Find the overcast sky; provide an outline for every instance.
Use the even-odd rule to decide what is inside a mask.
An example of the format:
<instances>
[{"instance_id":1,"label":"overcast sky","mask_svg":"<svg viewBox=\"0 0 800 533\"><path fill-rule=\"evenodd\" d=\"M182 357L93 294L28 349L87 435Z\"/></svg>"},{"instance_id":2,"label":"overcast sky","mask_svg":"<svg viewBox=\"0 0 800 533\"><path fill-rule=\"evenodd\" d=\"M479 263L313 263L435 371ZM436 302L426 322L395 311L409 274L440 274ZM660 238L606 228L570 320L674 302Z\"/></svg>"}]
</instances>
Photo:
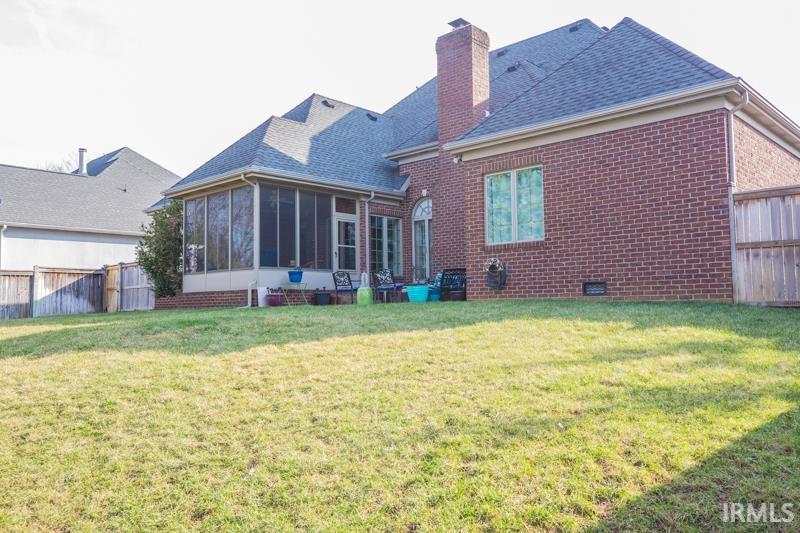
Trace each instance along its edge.
<instances>
[{"instance_id":1,"label":"overcast sky","mask_svg":"<svg viewBox=\"0 0 800 533\"><path fill-rule=\"evenodd\" d=\"M583 18L610 27L627 15L750 83L791 118L800 123L800 72L798 65L797 22L800 17L800 1L762 1L739 8L735 2L674 1L666 2L618 1L503 2L471 1L336 2L290 1L202 1L0 0L0 163L39 167L49 161L58 161L84 145L92 158L126 145L183 177L271 115L280 115L314 92L381 112L435 74L435 38L448 30L447 22L460 16L489 32L493 49Z\"/></svg>"}]
</instances>

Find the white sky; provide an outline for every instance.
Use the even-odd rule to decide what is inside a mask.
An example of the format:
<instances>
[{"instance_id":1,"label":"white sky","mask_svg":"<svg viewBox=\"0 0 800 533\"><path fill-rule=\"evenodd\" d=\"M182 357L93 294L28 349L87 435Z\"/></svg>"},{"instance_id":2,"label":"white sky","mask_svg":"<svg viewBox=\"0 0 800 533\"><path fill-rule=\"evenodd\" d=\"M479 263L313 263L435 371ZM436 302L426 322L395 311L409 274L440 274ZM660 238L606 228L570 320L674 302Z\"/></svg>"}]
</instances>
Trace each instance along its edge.
<instances>
[{"instance_id":1,"label":"white sky","mask_svg":"<svg viewBox=\"0 0 800 533\"><path fill-rule=\"evenodd\" d=\"M290 1L0 0L0 159L1 163L40 167L47 161L58 161L85 145L91 158L126 145L180 175L185 175L268 117L282 114L313 92L381 112L435 74L435 38L448 30L447 22L460 16L489 32L493 49L583 18L610 27L627 15L750 83L796 122L800 122L800 75L797 38L800 3L794 0L749 2L668 1L586 1L534 2L470 1L336 2Z\"/></svg>"}]
</instances>

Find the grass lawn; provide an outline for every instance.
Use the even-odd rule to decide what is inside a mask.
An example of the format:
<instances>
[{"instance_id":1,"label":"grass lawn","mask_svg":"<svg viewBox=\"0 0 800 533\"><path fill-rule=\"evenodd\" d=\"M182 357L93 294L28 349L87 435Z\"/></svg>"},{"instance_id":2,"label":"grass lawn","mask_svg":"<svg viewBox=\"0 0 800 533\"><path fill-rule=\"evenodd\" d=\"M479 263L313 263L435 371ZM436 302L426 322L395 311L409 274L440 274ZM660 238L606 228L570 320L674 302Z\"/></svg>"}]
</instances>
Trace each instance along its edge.
<instances>
[{"instance_id":1,"label":"grass lawn","mask_svg":"<svg viewBox=\"0 0 800 533\"><path fill-rule=\"evenodd\" d=\"M459 303L159 312L80 316L0 322L0 529L88 530L107 529L373 529L414 531L463 529L632 530L721 528L721 502L793 502L798 516L786 530L800 528L800 311L707 304L623 304L564 302L468 302Z\"/></svg>"}]
</instances>

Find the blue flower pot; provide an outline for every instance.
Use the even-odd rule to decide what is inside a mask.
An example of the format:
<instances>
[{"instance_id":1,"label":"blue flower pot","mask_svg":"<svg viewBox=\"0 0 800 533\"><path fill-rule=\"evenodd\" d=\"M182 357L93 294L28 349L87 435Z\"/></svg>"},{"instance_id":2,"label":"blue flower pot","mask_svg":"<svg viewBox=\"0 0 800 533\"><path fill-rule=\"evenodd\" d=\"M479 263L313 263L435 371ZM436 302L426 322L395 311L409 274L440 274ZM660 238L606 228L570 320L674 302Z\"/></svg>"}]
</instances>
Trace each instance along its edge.
<instances>
[{"instance_id":1,"label":"blue flower pot","mask_svg":"<svg viewBox=\"0 0 800 533\"><path fill-rule=\"evenodd\" d=\"M289 279L291 283L300 283L302 280L303 275L303 271L301 270L289 270L288 273Z\"/></svg>"},{"instance_id":2,"label":"blue flower pot","mask_svg":"<svg viewBox=\"0 0 800 533\"><path fill-rule=\"evenodd\" d=\"M428 285L408 285L406 288L407 293L409 302L418 303L422 303L427 301L428 299L429 288Z\"/></svg>"}]
</instances>

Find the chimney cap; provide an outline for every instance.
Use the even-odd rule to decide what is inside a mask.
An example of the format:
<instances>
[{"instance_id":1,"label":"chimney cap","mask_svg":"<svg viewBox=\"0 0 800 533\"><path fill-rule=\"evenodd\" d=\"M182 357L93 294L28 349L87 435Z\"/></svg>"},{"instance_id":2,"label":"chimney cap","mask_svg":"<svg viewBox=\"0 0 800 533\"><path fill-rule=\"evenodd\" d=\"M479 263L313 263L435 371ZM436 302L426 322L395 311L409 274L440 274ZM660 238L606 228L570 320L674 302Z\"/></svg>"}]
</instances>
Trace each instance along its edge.
<instances>
[{"instance_id":1,"label":"chimney cap","mask_svg":"<svg viewBox=\"0 0 800 533\"><path fill-rule=\"evenodd\" d=\"M470 23L464 19L462 18L458 18L448 23L453 29L458 29L462 27L470 25Z\"/></svg>"}]
</instances>

